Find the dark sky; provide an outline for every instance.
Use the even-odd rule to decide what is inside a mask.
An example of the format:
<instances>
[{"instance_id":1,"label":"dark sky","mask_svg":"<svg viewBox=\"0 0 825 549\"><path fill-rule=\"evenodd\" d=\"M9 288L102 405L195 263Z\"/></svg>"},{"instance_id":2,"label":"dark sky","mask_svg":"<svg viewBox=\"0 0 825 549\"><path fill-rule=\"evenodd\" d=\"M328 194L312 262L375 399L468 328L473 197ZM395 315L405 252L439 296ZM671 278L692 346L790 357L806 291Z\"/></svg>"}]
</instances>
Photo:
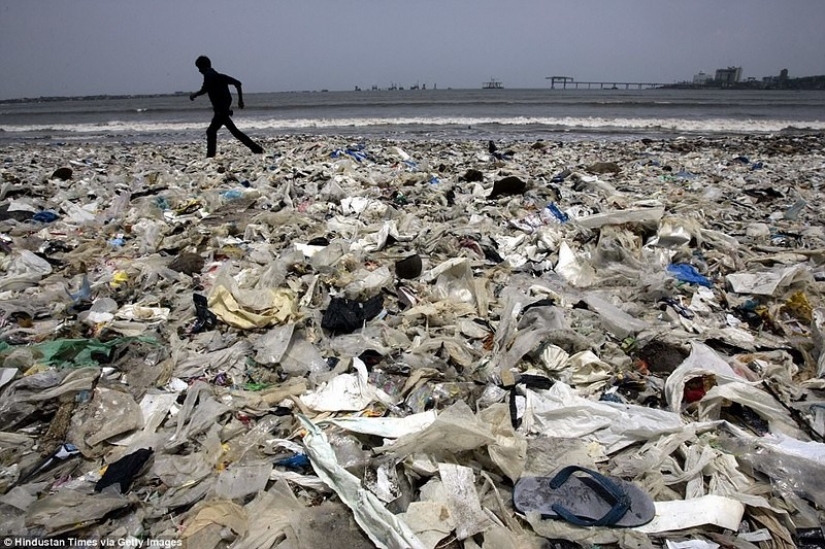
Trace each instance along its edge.
<instances>
[{"instance_id":1,"label":"dark sky","mask_svg":"<svg viewBox=\"0 0 825 549\"><path fill-rule=\"evenodd\" d=\"M508 88L547 88L546 75L566 75L578 79L671 82L691 79L695 73L733 65L743 66L743 76L761 78L787 68L792 77L825 73L825 0L356 0L0 0L0 99L60 95L165 93L198 89L201 80L193 61L200 54L211 56L215 68L243 80L245 92L365 88L425 84L442 88L479 88L482 82L496 77Z\"/></svg>"}]
</instances>

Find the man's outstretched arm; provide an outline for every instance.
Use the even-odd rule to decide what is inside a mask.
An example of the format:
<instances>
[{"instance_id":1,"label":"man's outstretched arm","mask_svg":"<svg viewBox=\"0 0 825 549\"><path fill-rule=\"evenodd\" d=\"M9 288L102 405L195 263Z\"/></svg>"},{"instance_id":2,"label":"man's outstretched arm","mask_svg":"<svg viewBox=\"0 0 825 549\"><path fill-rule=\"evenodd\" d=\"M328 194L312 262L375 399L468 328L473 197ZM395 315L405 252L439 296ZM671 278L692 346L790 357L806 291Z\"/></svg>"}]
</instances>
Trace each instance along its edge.
<instances>
[{"instance_id":1,"label":"man's outstretched arm","mask_svg":"<svg viewBox=\"0 0 825 549\"><path fill-rule=\"evenodd\" d=\"M203 95L207 92L205 86L199 90L199 91L191 93L189 97L191 101L194 101L197 96Z\"/></svg>"},{"instance_id":2,"label":"man's outstretched arm","mask_svg":"<svg viewBox=\"0 0 825 549\"><path fill-rule=\"evenodd\" d=\"M240 81L235 80L233 83L236 89L238 98L238 106L240 109L244 109L244 103L243 98L242 85Z\"/></svg>"},{"instance_id":3,"label":"man's outstretched arm","mask_svg":"<svg viewBox=\"0 0 825 549\"><path fill-rule=\"evenodd\" d=\"M242 83L235 78L225 74L221 76L223 76L227 84L235 87L238 99L238 107L243 110L244 107L243 95L242 88Z\"/></svg>"}]
</instances>

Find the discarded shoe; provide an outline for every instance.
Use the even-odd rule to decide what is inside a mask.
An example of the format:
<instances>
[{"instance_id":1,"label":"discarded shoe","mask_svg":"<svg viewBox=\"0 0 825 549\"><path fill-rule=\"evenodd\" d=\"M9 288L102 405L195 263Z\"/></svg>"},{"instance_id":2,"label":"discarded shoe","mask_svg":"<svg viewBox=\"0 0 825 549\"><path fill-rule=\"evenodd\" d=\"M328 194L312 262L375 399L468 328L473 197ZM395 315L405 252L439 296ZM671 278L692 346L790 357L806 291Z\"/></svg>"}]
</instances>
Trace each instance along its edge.
<instances>
[{"instance_id":1,"label":"discarded shoe","mask_svg":"<svg viewBox=\"0 0 825 549\"><path fill-rule=\"evenodd\" d=\"M640 526L649 522L654 518L655 508L652 499L636 485L614 477L608 477L592 470L576 466L569 466L562 469L553 477L523 477L516 483L513 495L514 508L523 513L537 511L545 518L562 519L579 526L602 526L631 527ZM574 476L574 472L582 472L589 476Z\"/></svg>"}]
</instances>

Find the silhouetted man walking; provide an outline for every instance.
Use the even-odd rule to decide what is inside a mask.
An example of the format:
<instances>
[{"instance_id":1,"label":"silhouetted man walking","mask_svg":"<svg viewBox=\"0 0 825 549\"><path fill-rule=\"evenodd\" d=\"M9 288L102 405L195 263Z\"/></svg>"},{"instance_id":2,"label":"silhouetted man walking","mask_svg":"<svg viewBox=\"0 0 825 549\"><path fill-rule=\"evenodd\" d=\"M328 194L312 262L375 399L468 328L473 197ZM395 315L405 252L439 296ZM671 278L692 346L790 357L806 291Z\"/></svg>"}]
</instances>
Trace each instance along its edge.
<instances>
[{"instance_id":1,"label":"silhouetted man walking","mask_svg":"<svg viewBox=\"0 0 825 549\"><path fill-rule=\"evenodd\" d=\"M233 113L231 109L232 97L228 85L234 85L237 91L239 108L243 110L244 106L241 82L230 76L219 73L212 68L210 59L205 56L199 56L196 61L196 67L204 76L202 88L198 92L190 93L190 100L207 93L214 110L214 115L206 132L207 138L207 157L214 157L216 153L217 132L222 126L226 126L230 133L244 144L254 153L258 154L263 153L263 148L238 129L230 118Z\"/></svg>"}]
</instances>

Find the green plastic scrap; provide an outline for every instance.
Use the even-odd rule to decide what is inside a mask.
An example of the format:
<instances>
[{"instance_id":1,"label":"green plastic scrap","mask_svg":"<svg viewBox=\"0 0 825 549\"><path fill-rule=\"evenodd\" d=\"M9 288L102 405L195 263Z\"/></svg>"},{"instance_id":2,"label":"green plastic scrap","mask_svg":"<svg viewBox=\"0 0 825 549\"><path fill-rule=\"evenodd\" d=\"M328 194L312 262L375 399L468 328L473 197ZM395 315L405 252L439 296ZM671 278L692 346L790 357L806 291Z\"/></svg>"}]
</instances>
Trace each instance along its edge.
<instances>
[{"instance_id":1,"label":"green plastic scrap","mask_svg":"<svg viewBox=\"0 0 825 549\"><path fill-rule=\"evenodd\" d=\"M243 385L243 389L249 391L260 391L266 389L270 385L262 383L255 383L251 382Z\"/></svg>"},{"instance_id":2,"label":"green plastic scrap","mask_svg":"<svg viewBox=\"0 0 825 549\"><path fill-rule=\"evenodd\" d=\"M96 339L62 339L45 342L27 346L36 352L38 356L38 361L49 366L68 367L83 367L98 366L101 360L109 360L113 349L123 344L135 341L157 345L161 345L156 339L148 337L123 337L103 342ZM24 346L16 346L1 342L0 347L0 356L8 350Z\"/></svg>"},{"instance_id":3,"label":"green plastic scrap","mask_svg":"<svg viewBox=\"0 0 825 549\"><path fill-rule=\"evenodd\" d=\"M636 339L632 337L627 337L621 341L621 349L626 353L627 353L636 349L638 343Z\"/></svg>"}]
</instances>

